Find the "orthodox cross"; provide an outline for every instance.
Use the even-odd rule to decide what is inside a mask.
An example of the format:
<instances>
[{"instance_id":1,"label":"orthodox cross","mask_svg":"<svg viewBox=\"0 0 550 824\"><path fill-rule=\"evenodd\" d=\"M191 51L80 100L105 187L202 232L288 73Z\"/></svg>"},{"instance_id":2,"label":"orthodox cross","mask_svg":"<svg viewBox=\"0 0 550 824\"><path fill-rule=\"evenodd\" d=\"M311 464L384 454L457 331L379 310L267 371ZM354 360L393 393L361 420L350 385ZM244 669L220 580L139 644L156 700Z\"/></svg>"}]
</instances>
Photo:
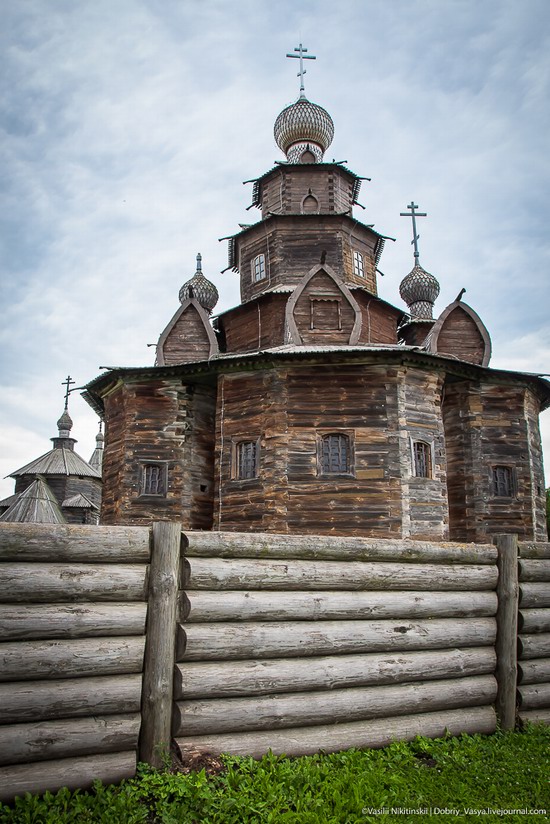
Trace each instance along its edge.
<instances>
[{"instance_id":1,"label":"orthodox cross","mask_svg":"<svg viewBox=\"0 0 550 824\"><path fill-rule=\"evenodd\" d=\"M70 375L68 375L65 381L62 382L62 385L66 386L65 397L65 410L69 409L68 408L68 398L71 390L70 388L71 384L77 383L73 380L72 380Z\"/></svg>"},{"instance_id":2,"label":"orthodox cross","mask_svg":"<svg viewBox=\"0 0 550 824\"><path fill-rule=\"evenodd\" d=\"M304 77L306 70L303 66L303 59L316 59L316 56L309 55L305 54L308 50L302 46L301 42L298 48L294 48L294 52L298 52L298 54L287 54L286 57L291 58L300 59L300 69L297 75L300 79L300 97L305 97Z\"/></svg>"},{"instance_id":3,"label":"orthodox cross","mask_svg":"<svg viewBox=\"0 0 550 824\"><path fill-rule=\"evenodd\" d=\"M415 265L419 265L419 257L418 244L419 234L417 234L416 225L416 217L424 217L428 214L414 211L420 207L412 201L406 208L410 210L409 212L404 212L400 213L400 216L412 217L413 235L413 239L410 245L414 245L414 253Z\"/></svg>"}]
</instances>

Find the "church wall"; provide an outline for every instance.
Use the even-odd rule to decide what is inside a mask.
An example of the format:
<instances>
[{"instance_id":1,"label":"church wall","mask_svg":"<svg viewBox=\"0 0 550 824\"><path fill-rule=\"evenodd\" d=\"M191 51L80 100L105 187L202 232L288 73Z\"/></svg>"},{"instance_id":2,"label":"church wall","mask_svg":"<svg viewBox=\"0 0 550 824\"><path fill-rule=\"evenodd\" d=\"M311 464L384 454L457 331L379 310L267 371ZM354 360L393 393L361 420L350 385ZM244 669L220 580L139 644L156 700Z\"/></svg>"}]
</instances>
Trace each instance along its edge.
<instances>
[{"instance_id":1,"label":"church wall","mask_svg":"<svg viewBox=\"0 0 550 824\"><path fill-rule=\"evenodd\" d=\"M485 343L475 321L459 306L450 313L442 327L437 342L437 351L441 354L447 354L468 362L479 364L483 362L485 351Z\"/></svg>"},{"instance_id":2,"label":"church wall","mask_svg":"<svg viewBox=\"0 0 550 824\"><path fill-rule=\"evenodd\" d=\"M99 507L101 503L102 493L102 484L99 479L87 478L81 478L74 476L69 476L66 481L65 494L65 498L69 498L81 493L91 500L95 505Z\"/></svg>"},{"instance_id":3,"label":"church wall","mask_svg":"<svg viewBox=\"0 0 550 824\"><path fill-rule=\"evenodd\" d=\"M297 301L293 311L294 318L301 340L304 345L344 344L348 344L355 321L355 311L346 297L340 290L332 278L320 271L310 279Z\"/></svg>"},{"instance_id":4,"label":"church wall","mask_svg":"<svg viewBox=\"0 0 550 824\"><path fill-rule=\"evenodd\" d=\"M353 296L361 308L362 324L359 343L366 343L397 344L397 322L399 314L396 310L382 303L372 296L359 290L352 290Z\"/></svg>"},{"instance_id":5,"label":"church wall","mask_svg":"<svg viewBox=\"0 0 550 824\"><path fill-rule=\"evenodd\" d=\"M304 209L304 200L310 192L316 198L317 204L316 211L341 213L350 210L352 206L353 180L339 169L320 167L316 164L303 164L281 169L262 184L262 217L265 218L270 212L281 213L302 213Z\"/></svg>"},{"instance_id":6,"label":"church wall","mask_svg":"<svg viewBox=\"0 0 550 824\"><path fill-rule=\"evenodd\" d=\"M182 313L170 331L162 346L164 363L168 365L203 360L207 360L210 354L210 341L202 320L194 306L189 305L186 310Z\"/></svg>"},{"instance_id":7,"label":"church wall","mask_svg":"<svg viewBox=\"0 0 550 824\"><path fill-rule=\"evenodd\" d=\"M260 301L254 301L225 314L221 320L226 338L226 347L228 352L248 352L283 345L284 341L284 328L285 310L288 294L267 295Z\"/></svg>"},{"instance_id":8,"label":"church wall","mask_svg":"<svg viewBox=\"0 0 550 824\"><path fill-rule=\"evenodd\" d=\"M525 394L524 405L524 413L526 424L529 449L532 498L532 506L535 541L546 541L548 537L546 521L546 502L542 444L539 424L540 402L531 391L527 390Z\"/></svg>"}]
</instances>

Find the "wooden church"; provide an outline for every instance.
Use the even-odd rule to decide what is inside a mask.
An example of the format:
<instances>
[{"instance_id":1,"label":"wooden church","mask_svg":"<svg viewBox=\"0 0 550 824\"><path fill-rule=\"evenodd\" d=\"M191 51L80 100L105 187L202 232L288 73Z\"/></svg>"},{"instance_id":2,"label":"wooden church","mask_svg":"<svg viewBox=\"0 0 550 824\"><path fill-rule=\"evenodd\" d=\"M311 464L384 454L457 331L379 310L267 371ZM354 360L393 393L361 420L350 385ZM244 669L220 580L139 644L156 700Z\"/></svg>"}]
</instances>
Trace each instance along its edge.
<instances>
[{"instance_id":1,"label":"wooden church","mask_svg":"<svg viewBox=\"0 0 550 824\"><path fill-rule=\"evenodd\" d=\"M538 415L550 402L550 383L534 375L490 369L491 339L479 316L459 297L434 320L433 306L440 289L436 279L420 265L416 237L417 204L410 203L415 249L414 266L399 288L407 311L378 297L377 268L386 238L353 215L362 179L342 163L324 161L335 128L327 110L305 98L302 63L299 100L282 110L275 123L275 141L286 157L254 182L253 202L262 216L229 239L229 267L240 274L241 304L211 318L218 297L216 288L204 275L199 254L196 273L179 291L180 306L160 336L155 366L111 369L89 383L84 396L105 420L102 524L145 524L154 519L180 520L185 529L366 536L484 542L496 533L515 532L524 540L545 539L544 486Z\"/></svg>"}]
</instances>

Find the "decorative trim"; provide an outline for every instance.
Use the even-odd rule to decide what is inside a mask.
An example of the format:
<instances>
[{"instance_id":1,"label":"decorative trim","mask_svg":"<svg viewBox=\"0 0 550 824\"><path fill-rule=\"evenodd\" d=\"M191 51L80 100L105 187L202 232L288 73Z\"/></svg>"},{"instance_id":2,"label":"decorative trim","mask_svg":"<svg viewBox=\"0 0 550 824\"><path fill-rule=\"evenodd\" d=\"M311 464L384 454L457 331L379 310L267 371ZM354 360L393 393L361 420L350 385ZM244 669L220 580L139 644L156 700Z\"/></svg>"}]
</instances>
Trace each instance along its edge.
<instances>
[{"instance_id":1,"label":"decorative trim","mask_svg":"<svg viewBox=\"0 0 550 824\"><path fill-rule=\"evenodd\" d=\"M474 322L482 338L484 345L484 355L480 366L487 367L491 357L492 348L490 337L488 331L478 315L469 305L461 301L455 301L448 305L438 318L425 341L425 345L426 351L432 354L440 354L444 355L447 353L439 353L437 349L439 335L444 324L449 315L457 308L461 308Z\"/></svg>"}]
</instances>

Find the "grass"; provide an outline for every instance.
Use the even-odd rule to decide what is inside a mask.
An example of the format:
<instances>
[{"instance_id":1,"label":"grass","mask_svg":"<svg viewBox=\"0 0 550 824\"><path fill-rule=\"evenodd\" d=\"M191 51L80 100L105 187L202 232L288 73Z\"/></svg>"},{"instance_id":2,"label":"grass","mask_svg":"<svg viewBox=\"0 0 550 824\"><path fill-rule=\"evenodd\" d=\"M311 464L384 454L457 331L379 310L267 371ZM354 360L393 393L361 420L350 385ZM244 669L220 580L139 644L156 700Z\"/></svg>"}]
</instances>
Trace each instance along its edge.
<instances>
[{"instance_id":1,"label":"grass","mask_svg":"<svg viewBox=\"0 0 550 824\"><path fill-rule=\"evenodd\" d=\"M541 822L548 817L539 811L550 808L548 758L550 751L550 727L528 725L523 732L498 732L491 736L464 736L433 740L420 737L409 743L397 742L382 750L356 750L291 759L268 754L258 762L250 758L224 758L221 772L209 775L205 772L158 772L141 765L135 778L115 786L104 787L99 783L89 792L63 790L40 797L27 795L10 806L0 806L0 824L196 824L349 824L370 822L475 821Z\"/></svg>"}]
</instances>

